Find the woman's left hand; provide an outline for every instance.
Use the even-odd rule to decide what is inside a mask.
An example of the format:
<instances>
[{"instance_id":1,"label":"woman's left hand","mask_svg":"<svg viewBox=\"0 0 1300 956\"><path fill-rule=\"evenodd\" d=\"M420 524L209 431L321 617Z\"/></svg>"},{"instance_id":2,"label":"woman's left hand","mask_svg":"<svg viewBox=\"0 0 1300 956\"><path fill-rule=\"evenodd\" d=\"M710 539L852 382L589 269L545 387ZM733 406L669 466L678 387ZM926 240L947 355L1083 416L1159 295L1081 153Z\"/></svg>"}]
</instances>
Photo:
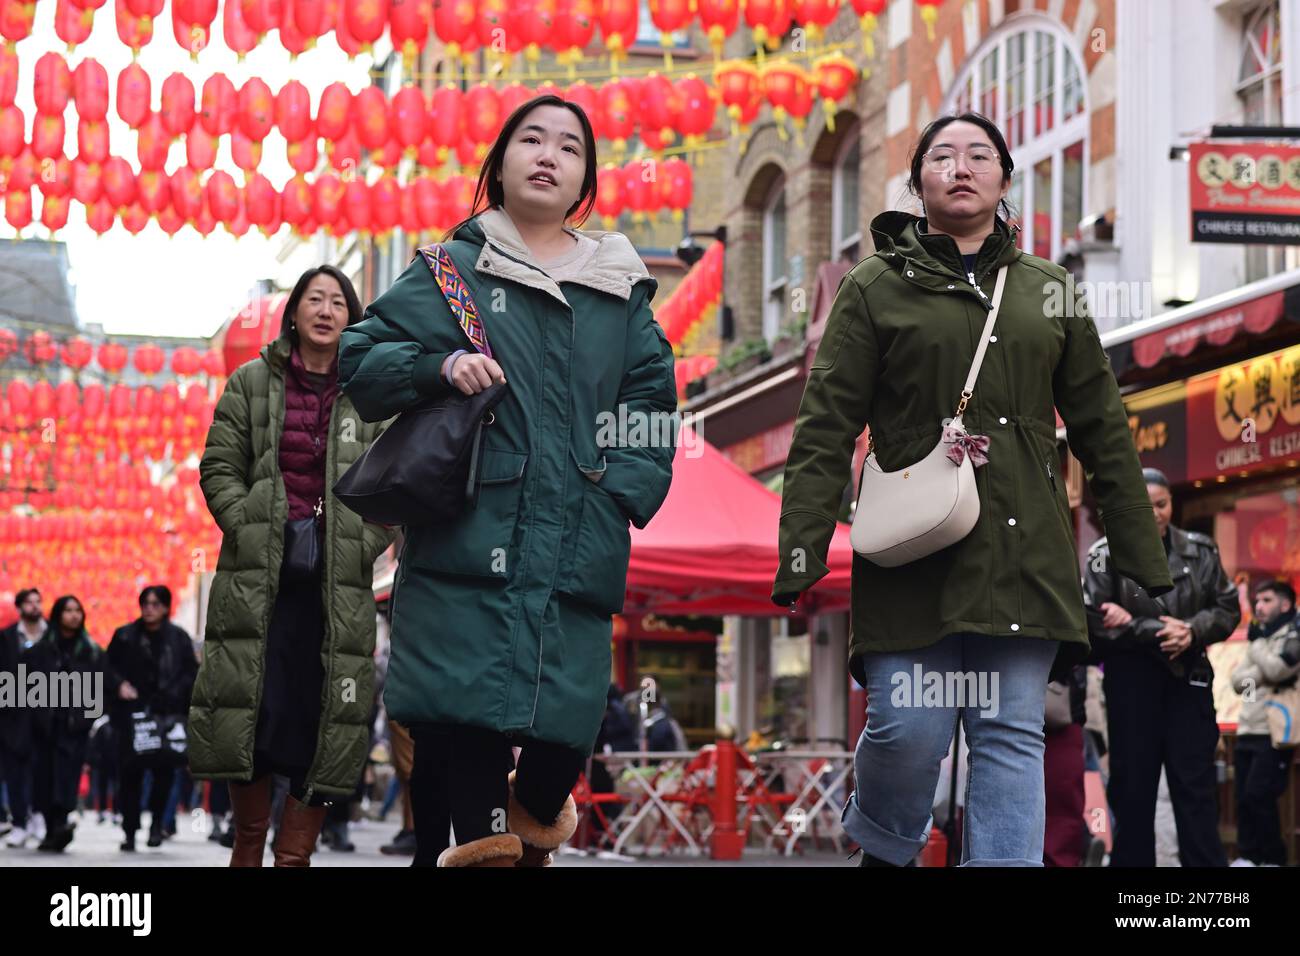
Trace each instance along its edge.
<instances>
[{"instance_id":1,"label":"woman's left hand","mask_svg":"<svg viewBox=\"0 0 1300 956\"><path fill-rule=\"evenodd\" d=\"M1160 620L1164 622L1165 626L1156 636L1165 638L1161 645L1161 650L1170 655L1171 659L1178 656L1190 647L1192 640L1192 634L1190 624L1183 620L1166 615L1161 615Z\"/></svg>"}]
</instances>

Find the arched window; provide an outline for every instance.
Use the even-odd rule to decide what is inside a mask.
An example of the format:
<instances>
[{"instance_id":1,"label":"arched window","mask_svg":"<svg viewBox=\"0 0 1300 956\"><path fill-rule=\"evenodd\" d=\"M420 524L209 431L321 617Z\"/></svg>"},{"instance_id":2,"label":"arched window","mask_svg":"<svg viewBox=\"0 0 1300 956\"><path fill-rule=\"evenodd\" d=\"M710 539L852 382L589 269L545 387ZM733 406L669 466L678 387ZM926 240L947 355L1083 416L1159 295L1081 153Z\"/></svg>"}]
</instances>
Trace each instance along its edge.
<instances>
[{"instance_id":1,"label":"arched window","mask_svg":"<svg viewBox=\"0 0 1300 956\"><path fill-rule=\"evenodd\" d=\"M763 336L769 343L775 340L786 312L786 295L788 280L788 259L786 249L787 218L784 191L784 177L779 177L773 185L764 208L762 233L763 243Z\"/></svg>"},{"instance_id":2,"label":"arched window","mask_svg":"<svg viewBox=\"0 0 1300 956\"><path fill-rule=\"evenodd\" d=\"M856 263L861 257L860 251L862 236L860 209L860 131L855 128L849 130L836 158L832 176L832 211L831 258L833 262L842 259Z\"/></svg>"},{"instance_id":3,"label":"arched window","mask_svg":"<svg viewBox=\"0 0 1300 956\"><path fill-rule=\"evenodd\" d=\"M1020 217L1014 222L1022 227L1020 247L1045 259L1058 260L1065 241L1075 236L1085 208L1086 164L1089 124L1083 66L1071 37L1057 22L1032 15L1009 18L1005 28L987 38L965 64L946 99L944 113L979 112L993 120L1005 134L1016 167L1008 198Z\"/></svg>"}]
</instances>

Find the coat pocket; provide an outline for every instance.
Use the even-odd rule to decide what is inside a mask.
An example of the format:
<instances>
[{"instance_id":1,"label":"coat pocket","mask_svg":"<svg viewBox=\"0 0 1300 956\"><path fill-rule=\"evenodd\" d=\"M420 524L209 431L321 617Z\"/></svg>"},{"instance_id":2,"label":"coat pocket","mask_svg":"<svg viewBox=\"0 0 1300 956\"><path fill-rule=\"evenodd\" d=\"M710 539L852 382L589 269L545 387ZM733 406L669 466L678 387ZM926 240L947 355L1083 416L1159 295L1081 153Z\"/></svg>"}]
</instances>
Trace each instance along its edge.
<instances>
[{"instance_id":1,"label":"coat pocket","mask_svg":"<svg viewBox=\"0 0 1300 956\"><path fill-rule=\"evenodd\" d=\"M624 605L630 546L629 521L612 497L593 483L585 482L583 488L582 511L571 564L557 585L557 590L587 604L602 614L620 613Z\"/></svg>"},{"instance_id":2,"label":"coat pocket","mask_svg":"<svg viewBox=\"0 0 1300 956\"><path fill-rule=\"evenodd\" d=\"M480 470L480 487L477 505L453 521L441 526L411 527L407 529L409 539L403 558L412 568L440 573L506 579L513 561L512 542L519 513L520 499L527 460L527 454L488 447L484 449Z\"/></svg>"}]
</instances>

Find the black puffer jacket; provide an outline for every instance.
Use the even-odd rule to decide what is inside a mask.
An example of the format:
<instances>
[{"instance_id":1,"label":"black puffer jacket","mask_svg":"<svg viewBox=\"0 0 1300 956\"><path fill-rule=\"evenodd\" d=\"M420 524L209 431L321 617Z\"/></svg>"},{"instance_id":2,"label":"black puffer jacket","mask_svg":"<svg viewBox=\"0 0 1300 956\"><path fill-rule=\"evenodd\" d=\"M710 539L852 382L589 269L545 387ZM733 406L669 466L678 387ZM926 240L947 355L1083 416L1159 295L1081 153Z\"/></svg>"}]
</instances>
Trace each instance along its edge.
<instances>
[{"instance_id":1,"label":"black puffer jacket","mask_svg":"<svg viewBox=\"0 0 1300 956\"><path fill-rule=\"evenodd\" d=\"M1228 637L1238 625L1241 615L1237 588L1229 581L1221 563L1214 539L1196 532L1188 532L1170 525L1167 534L1168 561L1175 590L1154 599L1143 593L1131 579L1114 571L1106 538L1100 539L1090 550L1082 578L1094 659L1103 661L1130 654L1153 656L1165 663L1177 678L1209 679L1213 673L1205 648ZM1160 615L1168 615L1190 622L1193 645L1173 660L1159 648L1164 639L1156 635L1165 627ZM1116 603L1133 615L1133 621L1121 628L1108 629L1103 626L1101 607L1106 602Z\"/></svg>"},{"instance_id":2,"label":"black puffer jacket","mask_svg":"<svg viewBox=\"0 0 1300 956\"><path fill-rule=\"evenodd\" d=\"M107 649L108 662L116 685L113 689L112 707L114 720L120 722L133 711L148 706L158 715L186 715L198 669L198 663L189 634L169 621L164 621L156 635L150 636L141 618L117 629ZM122 700L116 691L122 680L128 681L138 692L138 698L130 701Z\"/></svg>"}]
</instances>

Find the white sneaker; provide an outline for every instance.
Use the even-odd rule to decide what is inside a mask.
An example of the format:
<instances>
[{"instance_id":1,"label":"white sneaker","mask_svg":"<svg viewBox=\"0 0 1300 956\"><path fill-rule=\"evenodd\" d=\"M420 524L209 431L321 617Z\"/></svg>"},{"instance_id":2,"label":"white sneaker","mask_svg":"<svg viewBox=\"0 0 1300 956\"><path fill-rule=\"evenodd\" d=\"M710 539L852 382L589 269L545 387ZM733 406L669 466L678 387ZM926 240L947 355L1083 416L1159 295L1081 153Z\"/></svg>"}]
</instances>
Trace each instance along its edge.
<instances>
[{"instance_id":1,"label":"white sneaker","mask_svg":"<svg viewBox=\"0 0 1300 956\"><path fill-rule=\"evenodd\" d=\"M8 833L13 829L12 821L6 820L0 823L0 837Z\"/></svg>"},{"instance_id":2,"label":"white sneaker","mask_svg":"<svg viewBox=\"0 0 1300 956\"><path fill-rule=\"evenodd\" d=\"M28 838L28 834L26 830L22 828L12 828L5 841L5 845L10 848L20 848L24 847Z\"/></svg>"},{"instance_id":3,"label":"white sneaker","mask_svg":"<svg viewBox=\"0 0 1300 956\"><path fill-rule=\"evenodd\" d=\"M1244 858L1239 858L1231 862L1230 867L1256 867L1256 863Z\"/></svg>"},{"instance_id":4,"label":"white sneaker","mask_svg":"<svg viewBox=\"0 0 1300 956\"><path fill-rule=\"evenodd\" d=\"M46 835L46 826L42 813L32 813L29 818L28 831L31 837L39 841L43 841Z\"/></svg>"}]
</instances>

